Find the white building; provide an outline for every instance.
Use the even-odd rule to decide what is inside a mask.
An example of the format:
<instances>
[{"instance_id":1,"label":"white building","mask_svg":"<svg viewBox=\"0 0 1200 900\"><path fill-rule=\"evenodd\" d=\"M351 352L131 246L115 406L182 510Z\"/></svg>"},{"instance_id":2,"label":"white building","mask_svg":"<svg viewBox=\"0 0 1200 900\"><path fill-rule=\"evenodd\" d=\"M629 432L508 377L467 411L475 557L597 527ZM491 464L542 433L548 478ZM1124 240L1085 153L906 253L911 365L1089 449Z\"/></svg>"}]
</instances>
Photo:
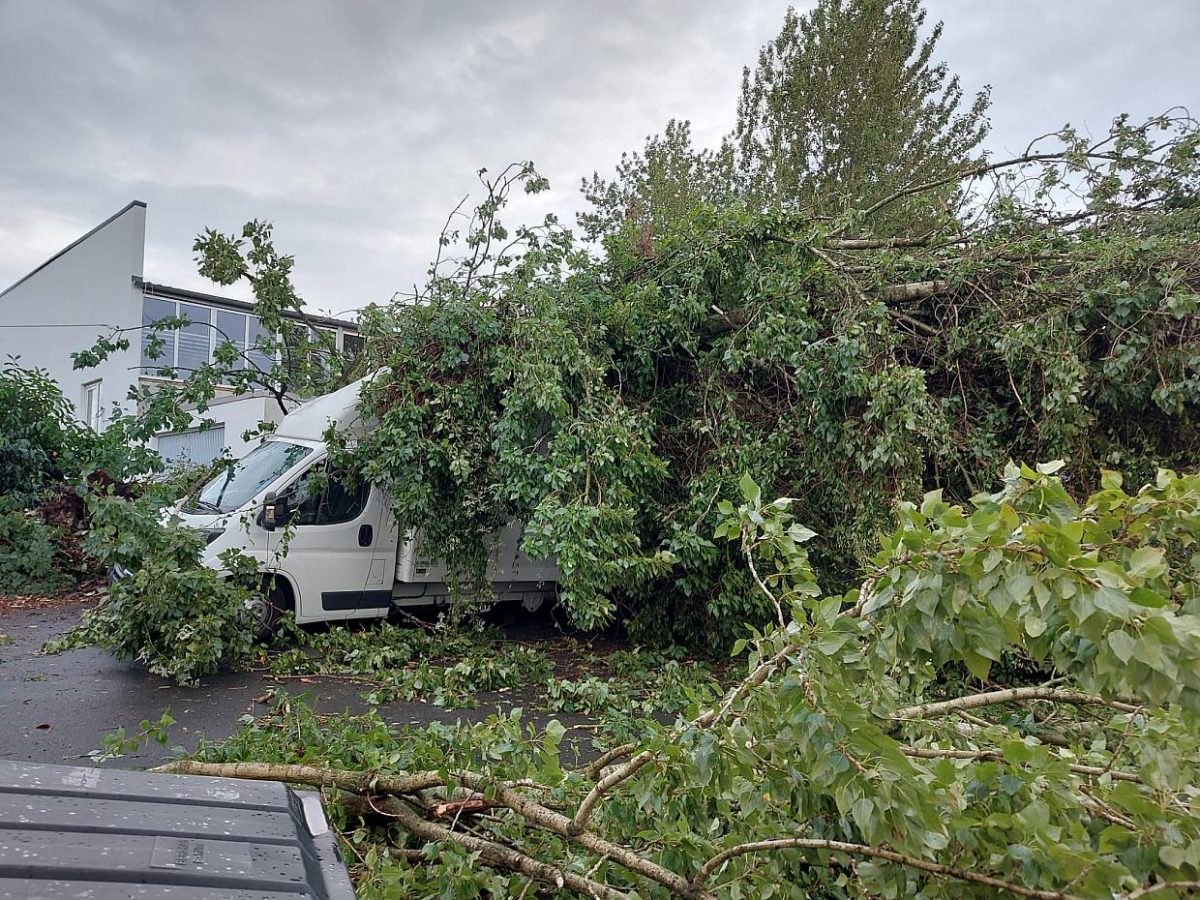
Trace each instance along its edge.
<instances>
[{"instance_id":1,"label":"white building","mask_svg":"<svg viewBox=\"0 0 1200 900\"><path fill-rule=\"evenodd\" d=\"M250 303L148 282L143 276L146 204L135 200L0 293L0 358L16 356L22 366L46 369L75 407L79 418L96 429L104 429L114 404L132 412L127 395L131 387L164 382L153 373L166 365L185 372L209 361L216 346L227 338L251 355L261 328ZM218 424L212 428L158 436L158 447L165 457L208 461L226 447L237 458L249 449L240 435L263 420L277 422L284 415L275 399L267 394L233 397L231 389L213 402L205 416ZM129 350L116 352L97 368L74 370L71 353L91 346L97 338L116 329L131 340ZM308 322L335 335L337 350L353 353L362 345L353 322L308 315ZM176 331L161 332L165 346L159 359L147 355L144 325L172 315L186 316L192 323Z\"/></svg>"}]
</instances>

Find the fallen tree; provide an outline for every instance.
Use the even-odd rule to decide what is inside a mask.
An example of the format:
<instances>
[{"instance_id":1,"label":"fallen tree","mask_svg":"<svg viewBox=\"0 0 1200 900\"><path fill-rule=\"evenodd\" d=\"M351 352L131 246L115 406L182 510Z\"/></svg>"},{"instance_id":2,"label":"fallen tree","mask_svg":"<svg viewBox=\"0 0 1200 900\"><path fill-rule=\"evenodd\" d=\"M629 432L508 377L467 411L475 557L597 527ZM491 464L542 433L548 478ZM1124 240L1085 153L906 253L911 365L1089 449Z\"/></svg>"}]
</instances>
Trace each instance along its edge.
<instances>
[{"instance_id":1,"label":"fallen tree","mask_svg":"<svg viewBox=\"0 0 1200 900\"><path fill-rule=\"evenodd\" d=\"M483 536L515 517L526 521L525 551L559 559L562 607L583 628L622 622L640 642L710 648L730 645L746 626L778 619L740 555L712 540L716 502L748 471L767 493L792 495L799 518L818 533L812 552L826 589L848 589L880 531L894 526L894 497L936 487L955 502L969 499L1006 459L1066 459L1082 498L1105 467L1141 483L1160 466L1188 468L1200 454L1200 271L1200 129L1178 110L1135 125L1120 117L1098 141L1067 128L1010 159L988 160L901 190L830 220L803 209L753 209L736 200L698 211L647 237L635 222L608 235L599 258L554 220L509 231L499 219L510 192L547 187L528 162L481 179L487 195L473 213L452 212L424 288L362 311L363 355L331 376L310 347L281 368L302 368L312 390L379 369L363 400L379 424L363 441L348 440L337 464L388 490L401 528L419 528L449 561L463 609L487 600ZM250 223L239 238L208 231L196 244L203 272L221 282L249 279L265 317L303 306L289 282L293 260L275 251L269 225ZM247 390L253 378L231 347L175 389L144 397L146 423L171 421L182 397L201 405L227 379ZM898 235L887 212L927 203L937 216L920 215L920 233ZM78 357L83 365L103 358L111 337ZM286 372L256 373L254 378L284 383Z\"/></svg>"},{"instance_id":2,"label":"fallen tree","mask_svg":"<svg viewBox=\"0 0 1200 900\"><path fill-rule=\"evenodd\" d=\"M453 216L441 244L462 236L463 255L435 260L428 285L415 295L363 313L367 367L387 367L365 398L380 424L346 461L391 492L402 524L422 527L455 563L467 598L479 584L481 535L513 516L528 519L525 549L559 559L563 604L576 623L586 627L623 619L640 639L708 646L732 643L744 625L777 619L740 556L711 540L716 502L747 471L770 493L794 496L798 517L820 535L812 549L825 587L849 588L878 532L892 527L894 497L936 487L958 502L973 495L1007 458L1069 460L1077 497L1093 489L1102 466L1142 482L1160 466L1191 467L1200 453L1200 274L1194 250L1200 238L1198 130L1180 113L1133 125L1122 119L1095 142L1066 129L1011 159L987 161L898 192L831 221L799 209L752 210L736 202L705 209L647 241L636 225L609 235L597 260L552 221L510 234L497 218L511 189L544 186L528 164L484 181L488 197L465 223ZM957 203L918 234L875 237L872 226L889 210L921 198L940 205L956 190Z\"/></svg>"},{"instance_id":3,"label":"fallen tree","mask_svg":"<svg viewBox=\"0 0 1200 900\"><path fill-rule=\"evenodd\" d=\"M748 674L720 700L669 726L648 719L612 730L605 753L584 766L564 766L561 724L531 733L513 716L475 727L411 729L394 736L379 719L317 724L306 710L290 710L277 733L261 726L164 771L282 780L325 788L336 803L366 890L517 894L537 885L590 897L990 896L996 893L1034 898L1180 896L1200 886L1200 730L1200 565L1200 477L1161 472L1153 484L1127 495L1114 473L1081 507L1073 501L1052 467L1010 467L1000 492L976 497L970 509L946 503L937 491L899 509L900 527L884 540L860 586L844 595L819 596L802 545L810 534L794 524L787 501L767 501L747 478L741 505L725 504L716 537L742 549L761 576L760 588L787 619L749 642ZM1052 676L1020 666L1020 659L1054 668Z\"/></svg>"}]
</instances>

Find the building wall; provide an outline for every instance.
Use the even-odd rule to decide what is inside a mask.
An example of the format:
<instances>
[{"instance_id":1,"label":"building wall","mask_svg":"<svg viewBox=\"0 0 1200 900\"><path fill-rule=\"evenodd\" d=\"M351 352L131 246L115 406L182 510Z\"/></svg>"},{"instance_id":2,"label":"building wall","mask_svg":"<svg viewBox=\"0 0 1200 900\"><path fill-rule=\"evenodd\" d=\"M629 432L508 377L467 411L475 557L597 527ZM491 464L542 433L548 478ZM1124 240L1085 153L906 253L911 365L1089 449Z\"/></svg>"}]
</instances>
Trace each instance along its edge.
<instances>
[{"instance_id":1,"label":"building wall","mask_svg":"<svg viewBox=\"0 0 1200 900\"><path fill-rule=\"evenodd\" d=\"M223 320L245 324L243 336L224 335L245 349L253 347L257 324L253 306L236 300L151 283L143 278L146 205L135 200L0 294L0 362L8 355L19 357L20 365L46 369L84 422L103 430L114 402L129 412L135 412L126 396L133 385L151 386L164 381L155 370L177 364L181 372L211 356ZM232 397L230 388L221 387L205 417L224 425L224 442L233 458L244 456L258 441L242 441L242 433L257 426L260 421L278 422L283 414L276 402L268 396ZM170 351L163 360L142 361L144 303L158 312L152 318L185 313L201 328L163 333ZM99 336L108 336L115 329L124 329L131 346L93 369L74 371L71 353L91 346ZM174 452L209 454L215 437L187 432L168 441L164 446ZM356 338L353 323L313 316L310 321L334 336L339 351ZM87 396L99 381L101 415L96 419L87 418ZM190 353L186 365L181 351L186 346Z\"/></svg>"},{"instance_id":2,"label":"building wall","mask_svg":"<svg viewBox=\"0 0 1200 900\"><path fill-rule=\"evenodd\" d=\"M136 380L140 351L138 332L130 332L131 349L117 353L96 369L74 371L71 353L91 346L98 336L107 334L114 328L136 328L141 322L142 292L133 282L143 275L146 209L144 203L134 202L0 294L0 357L17 356L22 366L45 368L83 419L85 385L100 380L100 405L107 411L115 401L128 409L125 393ZM105 412L99 422L102 428L109 416Z\"/></svg>"}]
</instances>

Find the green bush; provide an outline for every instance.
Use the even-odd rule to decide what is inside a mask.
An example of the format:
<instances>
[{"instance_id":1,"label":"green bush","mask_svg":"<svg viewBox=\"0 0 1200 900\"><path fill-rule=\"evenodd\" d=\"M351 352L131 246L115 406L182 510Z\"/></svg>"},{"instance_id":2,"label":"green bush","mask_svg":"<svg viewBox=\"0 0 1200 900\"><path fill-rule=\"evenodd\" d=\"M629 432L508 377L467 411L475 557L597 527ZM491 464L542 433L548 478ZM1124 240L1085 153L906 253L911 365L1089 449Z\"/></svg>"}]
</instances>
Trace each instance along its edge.
<instances>
[{"instance_id":1,"label":"green bush","mask_svg":"<svg viewBox=\"0 0 1200 900\"><path fill-rule=\"evenodd\" d=\"M0 368L0 496L7 496L27 504L49 486L56 486L77 474L80 461L94 441L93 433L75 419L72 407L44 370L22 368L15 358L10 357Z\"/></svg>"},{"instance_id":2,"label":"green bush","mask_svg":"<svg viewBox=\"0 0 1200 900\"><path fill-rule=\"evenodd\" d=\"M195 684L199 677L215 672L222 664L235 663L249 655L256 631L246 606L258 581L256 562L231 549L220 556L225 572L220 573L199 563L204 540L200 533L173 522L161 522L161 512L150 499L129 500L107 494L91 499L92 528L86 543L88 551L106 566L118 565L130 574L118 580L98 607L85 613L83 623L61 642L48 646L50 651L93 643L114 653L119 659L138 659L153 672L186 685Z\"/></svg>"},{"instance_id":3,"label":"green bush","mask_svg":"<svg viewBox=\"0 0 1200 900\"><path fill-rule=\"evenodd\" d=\"M16 510L0 510L0 594L14 595L37 594L54 594L72 587L76 584L76 567L61 549L63 529L47 526L35 514Z\"/></svg>"}]
</instances>

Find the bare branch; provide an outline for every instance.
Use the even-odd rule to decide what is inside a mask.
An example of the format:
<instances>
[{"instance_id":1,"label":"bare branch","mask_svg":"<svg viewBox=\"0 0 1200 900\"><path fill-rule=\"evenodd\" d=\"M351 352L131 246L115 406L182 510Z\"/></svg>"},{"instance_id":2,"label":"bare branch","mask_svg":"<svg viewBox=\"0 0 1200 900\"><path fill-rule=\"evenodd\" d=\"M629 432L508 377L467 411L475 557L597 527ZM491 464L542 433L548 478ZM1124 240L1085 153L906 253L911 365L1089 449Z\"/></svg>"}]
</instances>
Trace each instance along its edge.
<instances>
[{"instance_id":1,"label":"bare branch","mask_svg":"<svg viewBox=\"0 0 1200 900\"><path fill-rule=\"evenodd\" d=\"M1100 705L1131 713L1140 711L1141 707L1069 690L1038 686L986 692L958 697L950 700L912 706L898 710L892 715L893 720L922 719L937 717L962 710L969 710L994 705L1036 700L1048 700L1083 705Z\"/></svg>"},{"instance_id":2,"label":"bare branch","mask_svg":"<svg viewBox=\"0 0 1200 900\"><path fill-rule=\"evenodd\" d=\"M897 321L905 323L916 330L931 337L937 336L939 332L937 329L905 313L895 310L888 310L890 316Z\"/></svg>"},{"instance_id":3,"label":"bare branch","mask_svg":"<svg viewBox=\"0 0 1200 900\"><path fill-rule=\"evenodd\" d=\"M445 781L439 773L430 771L400 776L391 776L367 772L303 765L248 762L224 763L208 763L189 760L180 760L148 770L161 773L234 778L249 780L269 780L320 787L334 787L354 793L381 793L401 795L411 795L423 790L443 785Z\"/></svg>"},{"instance_id":4,"label":"bare branch","mask_svg":"<svg viewBox=\"0 0 1200 900\"><path fill-rule=\"evenodd\" d=\"M514 789L475 774L461 773L456 776L462 786L484 793L493 793L497 801L520 815L530 824L559 835L597 855L608 858L634 872L660 884L685 898L698 898L705 896L680 875L643 857L629 849L606 840L593 832L584 829L570 818L523 796Z\"/></svg>"},{"instance_id":5,"label":"bare branch","mask_svg":"<svg viewBox=\"0 0 1200 900\"><path fill-rule=\"evenodd\" d=\"M970 238L964 235L955 235L940 239L930 235L920 237L883 239L867 238L851 238L831 239L826 242L828 249L848 251L893 249L906 248L925 248L933 246L942 246L965 242Z\"/></svg>"},{"instance_id":6,"label":"bare branch","mask_svg":"<svg viewBox=\"0 0 1200 900\"><path fill-rule=\"evenodd\" d=\"M943 280L928 281L888 285L878 288L878 294L886 302L906 302L928 298L947 291L949 287L948 282Z\"/></svg>"},{"instance_id":7,"label":"bare branch","mask_svg":"<svg viewBox=\"0 0 1200 900\"><path fill-rule=\"evenodd\" d=\"M637 745L633 743L627 743L613 748L607 751L589 765L586 771L589 778L594 780L600 776L604 769L619 759L628 756L636 749Z\"/></svg>"},{"instance_id":8,"label":"bare branch","mask_svg":"<svg viewBox=\"0 0 1200 900\"><path fill-rule=\"evenodd\" d=\"M981 178L989 173L1019 166L1042 162L1062 162L1070 158L1109 161L1121 161L1122 157L1118 154L1105 152L1089 152L1080 154L1064 150L1063 151L1035 154L1027 154L993 163L986 163L953 172L953 173L899 190L875 203L862 212L862 217L867 218L884 208L908 196L921 193L949 184Z\"/></svg>"},{"instance_id":9,"label":"bare branch","mask_svg":"<svg viewBox=\"0 0 1200 900\"><path fill-rule=\"evenodd\" d=\"M779 600L767 586L759 574L754 562L754 546L750 543L747 526L743 526L742 535L742 550L750 572L756 584L769 600L777 613L778 622L781 628L786 628L785 616Z\"/></svg>"}]
</instances>

